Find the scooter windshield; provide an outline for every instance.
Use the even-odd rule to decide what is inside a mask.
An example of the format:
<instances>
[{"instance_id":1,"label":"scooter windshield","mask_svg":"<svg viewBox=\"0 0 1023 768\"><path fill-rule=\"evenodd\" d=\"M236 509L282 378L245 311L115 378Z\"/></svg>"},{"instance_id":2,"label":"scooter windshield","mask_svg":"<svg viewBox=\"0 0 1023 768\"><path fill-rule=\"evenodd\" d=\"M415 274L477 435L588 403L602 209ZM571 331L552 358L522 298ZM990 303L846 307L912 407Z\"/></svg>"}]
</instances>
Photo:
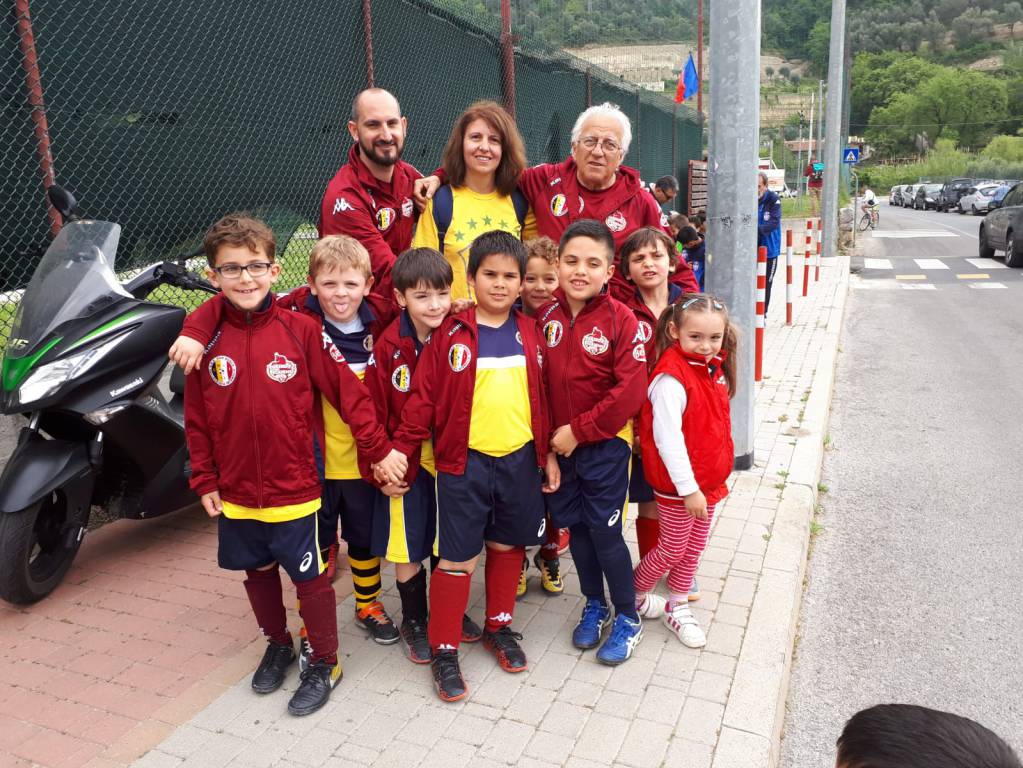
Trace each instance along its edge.
<instances>
[{"instance_id":1,"label":"scooter windshield","mask_svg":"<svg viewBox=\"0 0 1023 768\"><path fill-rule=\"evenodd\" d=\"M119 225L108 222L83 220L67 223L48 248L36 269L18 307L6 353L9 358L24 357L33 351L37 345L61 325L71 320L87 317L131 296L121 285L114 274L113 265L121 229Z\"/></svg>"}]
</instances>

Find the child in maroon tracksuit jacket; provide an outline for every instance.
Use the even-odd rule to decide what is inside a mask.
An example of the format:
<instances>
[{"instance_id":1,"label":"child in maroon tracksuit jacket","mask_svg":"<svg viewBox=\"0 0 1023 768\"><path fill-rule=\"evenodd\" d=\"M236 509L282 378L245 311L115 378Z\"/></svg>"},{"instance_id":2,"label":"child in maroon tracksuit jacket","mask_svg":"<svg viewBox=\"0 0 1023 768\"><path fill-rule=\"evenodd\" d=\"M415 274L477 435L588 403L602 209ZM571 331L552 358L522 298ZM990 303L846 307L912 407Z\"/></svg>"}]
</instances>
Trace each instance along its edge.
<instances>
[{"instance_id":1,"label":"child in maroon tracksuit jacket","mask_svg":"<svg viewBox=\"0 0 1023 768\"><path fill-rule=\"evenodd\" d=\"M222 568L246 571L245 586L258 624L270 642L251 683L257 693L269 693L282 685L287 667L296 659L283 604L279 569L282 565L295 584L312 650L311 662L288 706L290 713L304 716L324 706L342 673L338 662L335 596L320 557L316 533L316 513L320 505L320 484L310 445L317 391L349 418L361 446L383 476L398 478L408 463L392 450L368 400L368 394L333 345L325 346L318 324L298 314L279 309L269 292L281 269L274 261L275 241L266 224L238 213L219 220L207 234L204 243L211 281L224 292L210 301L221 302L222 324L207 348L208 361L188 375L185 396L185 426L192 471L190 483L210 517L218 517L218 561Z\"/></svg>"},{"instance_id":2,"label":"child in maroon tracksuit jacket","mask_svg":"<svg viewBox=\"0 0 1023 768\"><path fill-rule=\"evenodd\" d=\"M630 309L607 294L607 284L614 272L614 242L610 230L599 221L579 220L566 229L560 243L559 283L554 302L540 311L537 322L546 340L548 362L546 369L554 430L550 447L560 456L561 488L550 496L548 504L554 525L571 528L570 547L586 603L573 635L574 646L584 649L597 647L612 620L603 585L606 578L616 613L613 632L597 653L598 660L611 665L627 661L643 633L635 605L631 557L623 537L632 446L631 422L641 406L646 375L645 346L638 337L638 322Z\"/></svg>"}]
</instances>

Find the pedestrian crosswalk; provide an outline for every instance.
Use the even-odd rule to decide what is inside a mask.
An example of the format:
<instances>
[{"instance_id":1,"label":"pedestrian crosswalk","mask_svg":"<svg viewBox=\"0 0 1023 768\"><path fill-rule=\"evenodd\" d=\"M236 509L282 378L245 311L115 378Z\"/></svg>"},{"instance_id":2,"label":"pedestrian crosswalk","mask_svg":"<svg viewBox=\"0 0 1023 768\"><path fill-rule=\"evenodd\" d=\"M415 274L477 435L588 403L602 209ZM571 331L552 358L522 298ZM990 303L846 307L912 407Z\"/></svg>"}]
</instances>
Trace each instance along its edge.
<instances>
[{"instance_id":1,"label":"pedestrian crosswalk","mask_svg":"<svg viewBox=\"0 0 1023 768\"><path fill-rule=\"evenodd\" d=\"M902 239L931 238L960 237L957 233L946 230L922 230L901 229L897 230L874 230L871 235L875 238Z\"/></svg>"},{"instance_id":2,"label":"pedestrian crosswalk","mask_svg":"<svg viewBox=\"0 0 1023 768\"><path fill-rule=\"evenodd\" d=\"M988 259L984 258L885 258L863 257L862 267L855 276L852 287L858 290L894 290L939 291L949 287L962 286L977 290L999 290L1023 288L1023 270L1008 269L1001 258Z\"/></svg>"},{"instance_id":3,"label":"pedestrian crosswalk","mask_svg":"<svg viewBox=\"0 0 1023 768\"><path fill-rule=\"evenodd\" d=\"M948 259L952 266L944 260L936 258L915 258L901 261L899 266L911 261L918 269L927 271L956 269L961 268L956 264L962 260L981 270L1002 269L1008 269L1001 259L970 258L962 259ZM891 259L883 258L868 258L863 258L863 265L865 270L895 270L896 266Z\"/></svg>"}]
</instances>

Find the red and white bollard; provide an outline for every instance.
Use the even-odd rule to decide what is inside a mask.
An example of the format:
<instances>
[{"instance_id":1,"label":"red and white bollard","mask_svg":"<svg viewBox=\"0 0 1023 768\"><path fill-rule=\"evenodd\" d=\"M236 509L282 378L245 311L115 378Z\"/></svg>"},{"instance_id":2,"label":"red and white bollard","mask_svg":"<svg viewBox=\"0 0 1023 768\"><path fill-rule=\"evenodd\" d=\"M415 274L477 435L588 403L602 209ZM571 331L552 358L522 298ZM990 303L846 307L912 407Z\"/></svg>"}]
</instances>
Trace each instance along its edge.
<instances>
[{"instance_id":1,"label":"red and white bollard","mask_svg":"<svg viewBox=\"0 0 1023 768\"><path fill-rule=\"evenodd\" d=\"M822 242L822 230L823 228L822 219L818 218L817 223L816 246L815 274L814 281L819 283L820 275L821 256Z\"/></svg>"},{"instance_id":2,"label":"red and white bollard","mask_svg":"<svg viewBox=\"0 0 1023 768\"><path fill-rule=\"evenodd\" d=\"M808 295L809 276L810 271L813 224L813 220L807 220L806 224L805 241L804 267L803 274L802 296L805 297Z\"/></svg>"},{"instance_id":3,"label":"red and white bollard","mask_svg":"<svg viewBox=\"0 0 1023 768\"><path fill-rule=\"evenodd\" d=\"M793 272L792 268L793 254L793 232L789 228L786 232L786 259L785 263L786 273L786 287L785 291L786 303L786 325L791 326L793 317L793 299L792 292Z\"/></svg>"},{"instance_id":4,"label":"red and white bollard","mask_svg":"<svg viewBox=\"0 0 1023 768\"><path fill-rule=\"evenodd\" d=\"M755 341L755 381L759 382L762 378L764 330L765 326L765 311L767 283L767 248L762 246L758 248L757 259L756 294Z\"/></svg>"}]
</instances>

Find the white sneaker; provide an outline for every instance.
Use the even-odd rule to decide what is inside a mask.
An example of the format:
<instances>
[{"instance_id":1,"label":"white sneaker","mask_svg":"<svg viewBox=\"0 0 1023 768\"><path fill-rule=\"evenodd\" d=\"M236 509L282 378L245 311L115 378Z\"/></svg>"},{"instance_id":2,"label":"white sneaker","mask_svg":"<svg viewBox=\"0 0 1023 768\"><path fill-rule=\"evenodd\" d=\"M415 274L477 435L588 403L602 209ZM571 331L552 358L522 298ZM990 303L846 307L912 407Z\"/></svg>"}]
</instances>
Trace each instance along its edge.
<instances>
[{"instance_id":1,"label":"white sneaker","mask_svg":"<svg viewBox=\"0 0 1023 768\"><path fill-rule=\"evenodd\" d=\"M641 619L656 619L664 616L667 599L654 593L648 593L641 604L637 608L637 612Z\"/></svg>"},{"instance_id":2,"label":"white sneaker","mask_svg":"<svg viewBox=\"0 0 1023 768\"><path fill-rule=\"evenodd\" d=\"M664 613L664 622L668 628L672 630L684 645L691 648L703 648L706 644L706 637L697 620L693 615L687 603L683 603L675 606L673 610Z\"/></svg>"}]
</instances>

